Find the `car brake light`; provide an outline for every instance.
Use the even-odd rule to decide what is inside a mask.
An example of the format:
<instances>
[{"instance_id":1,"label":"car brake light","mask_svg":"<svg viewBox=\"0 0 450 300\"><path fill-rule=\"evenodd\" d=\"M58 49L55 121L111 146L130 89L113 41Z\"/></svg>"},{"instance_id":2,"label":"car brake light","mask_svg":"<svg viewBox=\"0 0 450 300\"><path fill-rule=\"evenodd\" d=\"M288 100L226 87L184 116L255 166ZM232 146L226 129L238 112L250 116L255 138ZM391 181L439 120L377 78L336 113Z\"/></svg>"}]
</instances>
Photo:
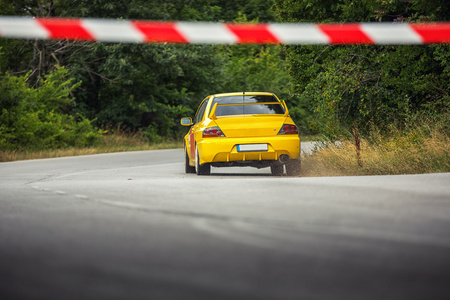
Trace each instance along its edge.
<instances>
[{"instance_id":1,"label":"car brake light","mask_svg":"<svg viewBox=\"0 0 450 300\"><path fill-rule=\"evenodd\" d=\"M214 126L216 127L210 127L203 130L203 137L225 137L224 133L221 130L218 126Z\"/></svg>"},{"instance_id":2,"label":"car brake light","mask_svg":"<svg viewBox=\"0 0 450 300\"><path fill-rule=\"evenodd\" d=\"M278 131L278 135L291 134L298 134L298 130L296 125L290 124L284 124L281 128L279 132Z\"/></svg>"}]
</instances>

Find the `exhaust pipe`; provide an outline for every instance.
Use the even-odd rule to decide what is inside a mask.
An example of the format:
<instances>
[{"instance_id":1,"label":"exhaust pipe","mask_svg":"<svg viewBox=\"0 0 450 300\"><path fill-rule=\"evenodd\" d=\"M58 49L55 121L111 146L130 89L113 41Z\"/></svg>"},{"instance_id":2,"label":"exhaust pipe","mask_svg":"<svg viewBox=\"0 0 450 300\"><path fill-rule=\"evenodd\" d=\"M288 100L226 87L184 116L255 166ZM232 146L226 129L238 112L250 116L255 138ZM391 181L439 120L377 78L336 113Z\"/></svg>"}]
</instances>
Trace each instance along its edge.
<instances>
[{"instance_id":1,"label":"exhaust pipe","mask_svg":"<svg viewBox=\"0 0 450 300\"><path fill-rule=\"evenodd\" d=\"M289 160L289 156L285 154L283 154L279 156L278 161L282 164L286 164Z\"/></svg>"}]
</instances>

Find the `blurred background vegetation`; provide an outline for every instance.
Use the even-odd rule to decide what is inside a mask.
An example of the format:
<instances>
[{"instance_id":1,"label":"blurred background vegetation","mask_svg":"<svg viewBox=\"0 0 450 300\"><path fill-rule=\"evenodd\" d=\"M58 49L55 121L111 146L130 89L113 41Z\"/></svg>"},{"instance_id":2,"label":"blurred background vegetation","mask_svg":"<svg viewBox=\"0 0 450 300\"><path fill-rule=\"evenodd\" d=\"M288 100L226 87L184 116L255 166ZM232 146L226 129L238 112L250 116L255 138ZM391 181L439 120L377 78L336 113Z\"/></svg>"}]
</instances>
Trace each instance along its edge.
<instances>
[{"instance_id":1,"label":"blurred background vegetation","mask_svg":"<svg viewBox=\"0 0 450 300\"><path fill-rule=\"evenodd\" d=\"M288 103L292 115L303 135L322 135L333 141L351 136L355 124L363 135L372 131L407 130L419 121L440 123L439 128L448 132L450 97L450 45L411 46L407 45L395 46L362 45L344 46L219 45L134 44L0 39L0 150L27 149L47 149L94 146L104 141L103 137L114 132L139 133L140 137L151 143L169 138L177 140L187 131L178 124L182 116L193 116L200 102L209 94L238 91L271 91ZM450 21L450 9L447 0L225 0L133 0L127 1L87 0L0 0L0 14L25 16L233 22L412 22Z\"/></svg>"}]
</instances>

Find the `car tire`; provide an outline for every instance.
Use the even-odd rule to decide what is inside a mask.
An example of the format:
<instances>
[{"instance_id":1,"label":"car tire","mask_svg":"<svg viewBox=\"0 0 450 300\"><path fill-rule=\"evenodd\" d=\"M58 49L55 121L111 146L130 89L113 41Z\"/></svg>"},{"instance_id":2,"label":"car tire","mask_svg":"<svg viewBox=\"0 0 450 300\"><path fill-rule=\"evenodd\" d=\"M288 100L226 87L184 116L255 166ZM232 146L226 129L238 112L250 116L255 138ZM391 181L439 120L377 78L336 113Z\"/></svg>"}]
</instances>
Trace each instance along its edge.
<instances>
[{"instance_id":1,"label":"car tire","mask_svg":"<svg viewBox=\"0 0 450 300\"><path fill-rule=\"evenodd\" d=\"M188 154L186 146L185 147L185 173L196 173L196 171L195 166L190 166L189 161L190 160Z\"/></svg>"},{"instance_id":2,"label":"car tire","mask_svg":"<svg viewBox=\"0 0 450 300\"><path fill-rule=\"evenodd\" d=\"M195 167L197 175L210 175L210 171L211 167L210 164L204 163L206 164L200 165L199 162L199 155L197 147L196 148L196 152L195 150L196 156L196 167Z\"/></svg>"},{"instance_id":3,"label":"car tire","mask_svg":"<svg viewBox=\"0 0 450 300\"><path fill-rule=\"evenodd\" d=\"M276 162L270 166L272 175L277 176L283 176L284 170L283 165L280 163Z\"/></svg>"},{"instance_id":4,"label":"car tire","mask_svg":"<svg viewBox=\"0 0 450 300\"><path fill-rule=\"evenodd\" d=\"M301 173L301 160L299 159L292 159L291 161L290 159L286 165L286 172L288 176L299 176Z\"/></svg>"}]
</instances>

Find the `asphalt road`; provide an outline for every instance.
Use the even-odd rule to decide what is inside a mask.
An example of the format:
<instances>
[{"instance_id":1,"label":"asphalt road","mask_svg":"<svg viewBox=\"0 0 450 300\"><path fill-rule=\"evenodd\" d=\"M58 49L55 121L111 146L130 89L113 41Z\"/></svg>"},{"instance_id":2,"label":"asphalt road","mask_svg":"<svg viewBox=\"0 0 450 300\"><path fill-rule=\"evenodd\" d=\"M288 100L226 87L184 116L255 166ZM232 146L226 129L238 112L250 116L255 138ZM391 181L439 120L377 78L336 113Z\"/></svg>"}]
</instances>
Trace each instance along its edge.
<instances>
[{"instance_id":1,"label":"asphalt road","mask_svg":"<svg viewBox=\"0 0 450 300\"><path fill-rule=\"evenodd\" d=\"M0 163L0 295L3 299L234 299L450 299L450 173L422 175L315 178L271 177L268 169L235 168L213 169L211 177L183 173L183 150L162 150L4 163Z\"/></svg>"}]
</instances>

